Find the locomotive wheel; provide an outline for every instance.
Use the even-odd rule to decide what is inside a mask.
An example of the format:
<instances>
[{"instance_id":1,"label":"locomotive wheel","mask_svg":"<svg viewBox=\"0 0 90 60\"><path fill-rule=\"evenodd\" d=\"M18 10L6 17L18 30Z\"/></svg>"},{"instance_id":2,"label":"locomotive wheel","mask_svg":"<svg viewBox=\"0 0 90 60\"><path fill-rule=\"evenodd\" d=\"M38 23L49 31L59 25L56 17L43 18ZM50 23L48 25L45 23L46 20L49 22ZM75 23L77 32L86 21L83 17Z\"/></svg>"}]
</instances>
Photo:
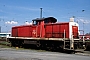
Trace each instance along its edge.
<instances>
[{"instance_id":1,"label":"locomotive wheel","mask_svg":"<svg viewBox=\"0 0 90 60\"><path fill-rule=\"evenodd\" d=\"M38 47L40 47L42 45L39 43L35 45Z\"/></svg>"},{"instance_id":2,"label":"locomotive wheel","mask_svg":"<svg viewBox=\"0 0 90 60\"><path fill-rule=\"evenodd\" d=\"M40 41L37 41L36 47L38 48L36 49L40 49L41 43L40 45Z\"/></svg>"}]
</instances>

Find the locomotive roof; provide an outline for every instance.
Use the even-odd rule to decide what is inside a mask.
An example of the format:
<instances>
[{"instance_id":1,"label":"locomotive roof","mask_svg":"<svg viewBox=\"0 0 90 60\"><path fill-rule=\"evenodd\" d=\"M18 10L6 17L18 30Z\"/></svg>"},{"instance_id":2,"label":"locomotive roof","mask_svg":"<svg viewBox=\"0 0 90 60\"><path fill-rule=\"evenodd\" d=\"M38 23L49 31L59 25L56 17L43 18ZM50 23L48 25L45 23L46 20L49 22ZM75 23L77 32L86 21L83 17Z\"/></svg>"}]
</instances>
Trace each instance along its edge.
<instances>
[{"instance_id":1,"label":"locomotive roof","mask_svg":"<svg viewBox=\"0 0 90 60\"><path fill-rule=\"evenodd\" d=\"M48 17L46 18L39 18L31 20L33 21L41 21L46 20L50 20L54 22L57 22L57 19L53 17Z\"/></svg>"}]
</instances>

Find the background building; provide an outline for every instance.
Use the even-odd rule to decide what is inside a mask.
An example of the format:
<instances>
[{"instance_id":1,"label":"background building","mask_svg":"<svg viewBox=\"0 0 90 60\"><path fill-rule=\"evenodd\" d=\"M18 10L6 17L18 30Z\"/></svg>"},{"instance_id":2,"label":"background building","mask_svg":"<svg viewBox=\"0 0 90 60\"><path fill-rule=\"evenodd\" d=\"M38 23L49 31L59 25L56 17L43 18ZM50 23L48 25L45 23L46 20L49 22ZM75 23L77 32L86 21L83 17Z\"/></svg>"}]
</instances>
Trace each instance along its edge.
<instances>
[{"instance_id":1,"label":"background building","mask_svg":"<svg viewBox=\"0 0 90 60\"><path fill-rule=\"evenodd\" d=\"M0 33L0 37L10 37L11 35L11 33Z\"/></svg>"}]
</instances>

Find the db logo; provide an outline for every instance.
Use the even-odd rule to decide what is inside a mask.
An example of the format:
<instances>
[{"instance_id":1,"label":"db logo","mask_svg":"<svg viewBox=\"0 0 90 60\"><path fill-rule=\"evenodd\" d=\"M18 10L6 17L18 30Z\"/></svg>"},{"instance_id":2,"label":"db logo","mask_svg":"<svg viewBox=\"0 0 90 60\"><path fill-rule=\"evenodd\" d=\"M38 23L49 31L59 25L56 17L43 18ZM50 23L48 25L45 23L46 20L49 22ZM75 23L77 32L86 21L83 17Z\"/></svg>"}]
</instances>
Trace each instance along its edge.
<instances>
[{"instance_id":1,"label":"db logo","mask_svg":"<svg viewBox=\"0 0 90 60\"><path fill-rule=\"evenodd\" d=\"M36 34L36 30L32 30L34 31L31 33Z\"/></svg>"}]
</instances>

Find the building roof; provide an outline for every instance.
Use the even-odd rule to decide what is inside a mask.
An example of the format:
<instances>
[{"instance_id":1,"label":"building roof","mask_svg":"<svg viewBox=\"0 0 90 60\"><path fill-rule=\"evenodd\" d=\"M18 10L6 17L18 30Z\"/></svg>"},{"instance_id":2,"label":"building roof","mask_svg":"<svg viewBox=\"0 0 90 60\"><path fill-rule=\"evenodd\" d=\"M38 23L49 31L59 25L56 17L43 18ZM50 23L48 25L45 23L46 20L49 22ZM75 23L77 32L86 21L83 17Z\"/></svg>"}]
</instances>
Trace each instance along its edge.
<instances>
[{"instance_id":1,"label":"building roof","mask_svg":"<svg viewBox=\"0 0 90 60\"><path fill-rule=\"evenodd\" d=\"M1 34L12 34L10 33L0 33Z\"/></svg>"}]
</instances>

